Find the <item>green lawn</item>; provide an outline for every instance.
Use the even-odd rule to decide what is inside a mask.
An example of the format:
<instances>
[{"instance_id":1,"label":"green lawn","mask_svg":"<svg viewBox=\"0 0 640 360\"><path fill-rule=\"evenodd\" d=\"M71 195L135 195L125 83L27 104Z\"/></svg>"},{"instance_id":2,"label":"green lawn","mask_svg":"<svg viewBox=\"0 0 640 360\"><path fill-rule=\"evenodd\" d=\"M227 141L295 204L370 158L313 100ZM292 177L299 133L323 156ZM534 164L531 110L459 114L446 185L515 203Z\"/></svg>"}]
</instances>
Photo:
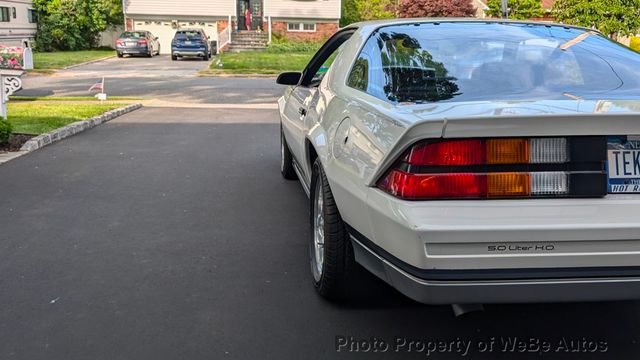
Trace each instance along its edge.
<instances>
[{"instance_id":1,"label":"green lawn","mask_svg":"<svg viewBox=\"0 0 640 360\"><path fill-rule=\"evenodd\" d=\"M74 122L87 119L105 112L114 109L124 106L125 104L110 103L108 104L59 104L28 102L10 102L7 109L8 115L8 120L13 124L13 133L36 134L41 134Z\"/></svg>"},{"instance_id":2,"label":"green lawn","mask_svg":"<svg viewBox=\"0 0 640 360\"><path fill-rule=\"evenodd\" d=\"M251 51L253 52L224 53L217 56L212 63L211 68L211 73L246 74L277 74L284 71L302 71L314 54L313 52L283 52ZM220 59L221 66L218 65Z\"/></svg>"},{"instance_id":3,"label":"green lawn","mask_svg":"<svg viewBox=\"0 0 640 360\"><path fill-rule=\"evenodd\" d=\"M26 96L12 95L9 100L16 101L58 101L62 102L89 101L97 101L97 98L94 96ZM141 100L141 97L119 96L109 96L108 101L135 100Z\"/></svg>"},{"instance_id":4,"label":"green lawn","mask_svg":"<svg viewBox=\"0 0 640 360\"><path fill-rule=\"evenodd\" d=\"M34 52L34 66L36 70L51 70L60 69L72 65L77 64L110 56L116 55L115 50L85 50L81 51L68 51L46 52Z\"/></svg>"}]
</instances>

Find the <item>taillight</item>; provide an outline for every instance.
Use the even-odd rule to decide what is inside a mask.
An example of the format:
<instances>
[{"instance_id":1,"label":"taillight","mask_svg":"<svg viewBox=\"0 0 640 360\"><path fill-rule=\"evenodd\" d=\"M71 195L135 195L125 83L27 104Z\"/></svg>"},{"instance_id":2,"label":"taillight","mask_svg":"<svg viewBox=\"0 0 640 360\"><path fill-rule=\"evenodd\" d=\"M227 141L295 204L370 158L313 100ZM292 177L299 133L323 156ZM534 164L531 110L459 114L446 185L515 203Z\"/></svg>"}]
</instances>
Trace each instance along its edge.
<instances>
[{"instance_id":1,"label":"taillight","mask_svg":"<svg viewBox=\"0 0 640 360\"><path fill-rule=\"evenodd\" d=\"M421 142L409 148L396 164L378 183L378 187L395 196L409 200L430 199L526 198L531 197L588 196L602 196L606 194L606 175L604 171L604 158L606 151L601 151L606 144L606 139L598 137L583 137L570 144L570 138L509 138L440 140ZM577 158L572 160L571 153Z\"/></svg>"},{"instance_id":2,"label":"taillight","mask_svg":"<svg viewBox=\"0 0 640 360\"><path fill-rule=\"evenodd\" d=\"M148 41L145 39L140 40L138 41L138 45L143 46L144 46L148 45Z\"/></svg>"},{"instance_id":3,"label":"taillight","mask_svg":"<svg viewBox=\"0 0 640 360\"><path fill-rule=\"evenodd\" d=\"M124 45L124 41L122 40L117 40L116 43L116 45Z\"/></svg>"}]
</instances>

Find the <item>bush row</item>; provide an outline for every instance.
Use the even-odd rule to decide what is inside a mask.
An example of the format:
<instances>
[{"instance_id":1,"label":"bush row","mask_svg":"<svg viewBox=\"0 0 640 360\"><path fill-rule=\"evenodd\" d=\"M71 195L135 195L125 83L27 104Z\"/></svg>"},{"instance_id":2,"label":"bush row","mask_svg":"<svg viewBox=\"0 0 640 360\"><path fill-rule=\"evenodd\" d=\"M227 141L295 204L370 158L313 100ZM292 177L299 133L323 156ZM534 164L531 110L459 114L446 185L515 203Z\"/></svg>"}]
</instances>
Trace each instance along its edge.
<instances>
[{"instance_id":1,"label":"bush row","mask_svg":"<svg viewBox=\"0 0 640 360\"><path fill-rule=\"evenodd\" d=\"M323 42L311 41L293 41L285 38L274 33L271 43L267 46L267 51L276 53L299 52L307 52L311 53L315 52L322 46Z\"/></svg>"},{"instance_id":2,"label":"bush row","mask_svg":"<svg viewBox=\"0 0 640 360\"><path fill-rule=\"evenodd\" d=\"M2 120L4 119L0 118L0 144L4 144L7 143L12 132L12 125L6 120Z\"/></svg>"}]
</instances>

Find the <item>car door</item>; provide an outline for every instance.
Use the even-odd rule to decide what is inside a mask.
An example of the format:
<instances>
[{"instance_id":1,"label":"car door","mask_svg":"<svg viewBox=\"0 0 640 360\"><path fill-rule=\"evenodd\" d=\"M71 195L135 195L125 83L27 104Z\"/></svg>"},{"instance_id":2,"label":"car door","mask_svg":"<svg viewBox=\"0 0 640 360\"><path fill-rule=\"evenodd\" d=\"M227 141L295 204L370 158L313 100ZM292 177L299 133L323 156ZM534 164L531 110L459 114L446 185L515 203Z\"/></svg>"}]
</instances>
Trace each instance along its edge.
<instances>
[{"instance_id":1,"label":"car door","mask_svg":"<svg viewBox=\"0 0 640 360\"><path fill-rule=\"evenodd\" d=\"M282 112L283 116L283 131L292 154L300 166L307 184L310 178L311 165L303 162L307 158L305 140L310 128L319 120L318 104L321 95L318 88L329 69L333 59L342 44L350 38L355 29L345 29L336 34L324 44L304 70L299 84L289 89L285 95L286 103Z\"/></svg>"}]
</instances>

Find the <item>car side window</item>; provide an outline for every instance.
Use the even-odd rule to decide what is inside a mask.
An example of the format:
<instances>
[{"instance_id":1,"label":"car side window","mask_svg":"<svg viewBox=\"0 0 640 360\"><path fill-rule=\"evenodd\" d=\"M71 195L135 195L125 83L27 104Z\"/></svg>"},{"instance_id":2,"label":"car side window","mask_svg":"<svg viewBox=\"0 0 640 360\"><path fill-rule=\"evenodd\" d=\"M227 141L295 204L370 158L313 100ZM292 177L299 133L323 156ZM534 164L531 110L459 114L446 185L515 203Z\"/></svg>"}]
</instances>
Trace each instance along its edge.
<instances>
[{"instance_id":1,"label":"car side window","mask_svg":"<svg viewBox=\"0 0 640 360\"><path fill-rule=\"evenodd\" d=\"M336 57L344 46L344 44L342 44L341 46L332 53L327 58L322 65L316 72L313 77L312 82L314 84L319 84L329 70L334 61Z\"/></svg>"},{"instance_id":2,"label":"car side window","mask_svg":"<svg viewBox=\"0 0 640 360\"><path fill-rule=\"evenodd\" d=\"M317 87L329 70L333 62L339 54L343 44L352 36L356 29L354 28L348 28L340 31L332 36L321 48L314 56L303 72L300 84L301 86L312 87Z\"/></svg>"},{"instance_id":3,"label":"car side window","mask_svg":"<svg viewBox=\"0 0 640 360\"><path fill-rule=\"evenodd\" d=\"M369 70L370 62L369 57L366 53L361 53L357 60L356 60L347 80L347 86L366 92L368 88L369 82Z\"/></svg>"}]
</instances>

